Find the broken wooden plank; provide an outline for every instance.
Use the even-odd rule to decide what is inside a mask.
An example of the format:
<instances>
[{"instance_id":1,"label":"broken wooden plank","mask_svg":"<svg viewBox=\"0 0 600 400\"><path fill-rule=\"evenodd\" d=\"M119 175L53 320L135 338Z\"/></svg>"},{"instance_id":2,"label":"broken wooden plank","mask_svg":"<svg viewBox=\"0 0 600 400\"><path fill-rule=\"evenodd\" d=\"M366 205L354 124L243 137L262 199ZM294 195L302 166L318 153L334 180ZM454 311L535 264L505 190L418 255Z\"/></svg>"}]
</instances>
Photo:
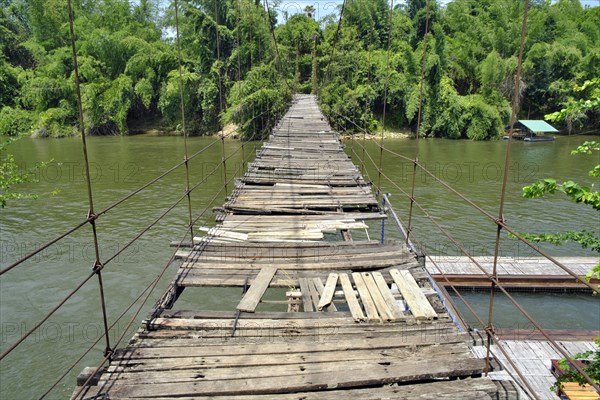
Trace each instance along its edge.
<instances>
[{"instance_id":1,"label":"broken wooden plank","mask_svg":"<svg viewBox=\"0 0 600 400\"><path fill-rule=\"evenodd\" d=\"M315 277L317 278L313 278L314 283L317 290L319 292L319 296L322 298L325 288L325 284L324 286L322 279L319 277ZM337 307L333 304L333 300L327 307L325 307L327 311L337 311ZM322 311L322 310L317 307L318 311ZM334 294L331 296L335 295L335 290L334 289Z\"/></svg>"},{"instance_id":2,"label":"broken wooden plank","mask_svg":"<svg viewBox=\"0 0 600 400\"><path fill-rule=\"evenodd\" d=\"M241 311L248 312L254 312L263 295L270 283L277 270L275 267L267 267L261 269L254 281L236 308Z\"/></svg>"},{"instance_id":3,"label":"broken wooden plank","mask_svg":"<svg viewBox=\"0 0 600 400\"><path fill-rule=\"evenodd\" d=\"M320 311L331 304L337 283L338 278L338 274L334 273L330 273L328 277L325 287L317 308Z\"/></svg>"}]
</instances>

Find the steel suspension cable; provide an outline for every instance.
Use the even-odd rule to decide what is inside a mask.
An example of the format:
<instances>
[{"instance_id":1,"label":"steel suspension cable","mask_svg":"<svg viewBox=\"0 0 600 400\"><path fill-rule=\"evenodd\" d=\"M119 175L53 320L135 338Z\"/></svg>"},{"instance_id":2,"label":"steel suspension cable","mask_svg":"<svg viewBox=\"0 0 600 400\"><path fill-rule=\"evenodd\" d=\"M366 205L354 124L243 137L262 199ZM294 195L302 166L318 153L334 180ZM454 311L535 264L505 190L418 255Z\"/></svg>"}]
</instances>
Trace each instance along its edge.
<instances>
[{"instance_id":1,"label":"steel suspension cable","mask_svg":"<svg viewBox=\"0 0 600 400\"><path fill-rule=\"evenodd\" d=\"M526 239L519 233L512 228L503 220L499 220L487 211L460 192L455 189L446 182L442 180L419 162L415 163L420 169L422 171L432 178L438 183L456 195L493 222L495 225L499 225L517 239L566 272L578 281L592 290L595 291L596 289L593 284L589 283L585 278L579 275L552 256L548 254L536 245ZM384 147L384 151L399 157L412 163L414 160ZM373 139L373 140L378 147L380 145Z\"/></svg>"},{"instance_id":2,"label":"steel suspension cable","mask_svg":"<svg viewBox=\"0 0 600 400\"><path fill-rule=\"evenodd\" d=\"M236 28L237 54L237 82L241 81L241 41L240 37L241 19L241 0L237 0L237 24ZM245 148L244 150L245 139L241 137L242 141L242 159L241 170L244 171L244 158Z\"/></svg>"},{"instance_id":3,"label":"steel suspension cable","mask_svg":"<svg viewBox=\"0 0 600 400\"><path fill-rule=\"evenodd\" d=\"M469 310L476 318L480 323L483 329L485 324L479 315L475 311L467 301L450 282L445 274L427 252L425 250L424 255L430 259L441 273L447 282L453 290ZM511 365L521 379L532 395L532 397L539 398L531 386L522 374L519 369L510 358L505 349L500 346L497 346L505 356L510 365ZM394 182L386 175L382 173L382 176L398 189L402 194L408 197L410 195ZM375 161L367 151L367 156L375 168L377 168ZM424 246L417 239L413 237L413 240L419 244L420 248L426 250ZM415 204L420 208L420 203L415 201ZM496 342L500 342L499 338L495 337Z\"/></svg>"},{"instance_id":4,"label":"steel suspension cable","mask_svg":"<svg viewBox=\"0 0 600 400\"><path fill-rule=\"evenodd\" d=\"M89 222L92 228L92 232L95 255L95 262L93 268L93 272L97 275L99 287L103 323L106 335L105 355L111 353L110 340L108 333L108 326L102 276L102 272L103 266L100 257L100 252L96 226L96 216L94 212L94 208L90 170L83 114L79 74L75 36L73 11L72 7L71 0L67 0L69 19L70 37L72 53L72 58L74 66L74 75L76 92L77 106L79 117L79 121L85 170L86 184L89 205L88 216Z\"/></svg>"},{"instance_id":5,"label":"steel suspension cable","mask_svg":"<svg viewBox=\"0 0 600 400\"><path fill-rule=\"evenodd\" d=\"M160 221L188 196L188 192L192 192L206 182L221 169L220 164L216 166L198 182L191 187L181 196L157 218L147 226L137 235L123 246L114 254L104 262L105 266L114 260L153 227ZM226 160L230 159L242 149L242 146L239 146L227 156ZM193 227L194 223L191 219L189 222L189 226ZM223 186L226 191L228 182L225 182ZM192 230L192 240L194 235Z\"/></svg>"},{"instance_id":6,"label":"steel suspension cable","mask_svg":"<svg viewBox=\"0 0 600 400\"><path fill-rule=\"evenodd\" d=\"M419 102L417 120L417 125L415 137L416 141L412 180L407 230L407 236L406 241L408 243L412 229L412 223L413 207L415 200L416 171L419 154L419 138L421 126L423 103L423 93L427 55L429 25L431 6L431 0L427 0L426 22L423 43L423 54L421 64L421 75L419 87Z\"/></svg>"},{"instance_id":7,"label":"steel suspension cable","mask_svg":"<svg viewBox=\"0 0 600 400\"><path fill-rule=\"evenodd\" d=\"M562 263L542 250L537 246L526 239L520 234L509 226L503 221L499 221L491 214L475 203L467 197L455 189L446 182L442 180L420 163L418 161L416 164L420 169L437 182L450 191L455 194L471 206L496 224L500 224L503 228L517 239L566 272L582 284L586 286L593 291L596 290L595 286L589 282L583 277L579 275ZM384 150L407 161L414 162L414 160L410 158L384 147ZM376 163L367 151L366 154L376 169L377 169ZM360 126L350 119L346 119L360 129ZM373 138L370 139L379 147L379 143ZM408 193L402 190L403 194L410 198ZM364 150L366 148L358 143L360 147ZM345 116L335 113L343 118Z\"/></svg>"},{"instance_id":8,"label":"steel suspension cable","mask_svg":"<svg viewBox=\"0 0 600 400\"><path fill-rule=\"evenodd\" d=\"M81 281L75 289L74 289L66 296L54 307L50 311L15 342L6 349L0 354L0 360L4 359L8 355L18 346L26 339L30 336L59 309L91 279L96 273L96 271L92 271Z\"/></svg>"},{"instance_id":9,"label":"steel suspension cable","mask_svg":"<svg viewBox=\"0 0 600 400\"><path fill-rule=\"evenodd\" d=\"M386 73L384 85L383 111L382 118L382 124L380 141L381 143L381 148L383 148L385 129L385 123L387 103L387 99L389 83L390 56L391 46L391 40L393 28L393 12L394 2L395 1L391 0L390 4L389 17L389 21L388 38L386 58ZM383 150L380 150L379 159L379 169L377 185L377 193L381 198L381 171L383 168L382 161L383 163Z\"/></svg>"},{"instance_id":10,"label":"steel suspension cable","mask_svg":"<svg viewBox=\"0 0 600 400\"><path fill-rule=\"evenodd\" d=\"M189 173L189 165L187 141L187 135L185 115L185 109L182 68L181 57L181 48L180 39L178 1L174 0L176 31L176 38L178 61L179 84L180 104L182 127L182 132L184 140L184 158L186 177L186 193L188 200L188 220L191 226L192 214L191 196L189 189L190 184ZM193 238L193 225L190 229L190 234Z\"/></svg>"},{"instance_id":11,"label":"steel suspension cable","mask_svg":"<svg viewBox=\"0 0 600 400\"><path fill-rule=\"evenodd\" d=\"M76 361L72 363L68 369L39 397L39 400L45 399L47 395L51 393L62 380L82 361L85 356L91 352L94 348L104 337L105 333L102 333L92 344L91 346L86 349ZM109 327L109 331L113 329L116 325L137 302L145 293L149 290L150 286L147 286L138 296L117 318ZM149 284L152 285L154 280Z\"/></svg>"},{"instance_id":12,"label":"steel suspension cable","mask_svg":"<svg viewBox=\"0 0 600 400\"><path fill-rule=\"evenodd\" d=\"M142 303L138 308L115 343L115 348L119 345L137 318L163 276L164 274L175 259L177 252L182 246L187 236L187 227L186 229L186 233L179 242L172 254L170 258L151 285L150 290L145 297ZM83 392L92 379L103 367L106 362L110 360L110 356L105 356L101 363L82 385L81 388L71 397L74 399L78 398ZM222 186L221 188L212 198L203 210L192 222L195 223L207 212L216 199L220 196L224 189ZM234 180L233 176L230 180Z\"/></svg>"},{"instance_id":13,"label":"steel suspension cable","mask_svg":"<svg viewBox=\"0 0 600 400\"><path fill-rule=\"evenodd\" d=\"M362 139L363 143L362 157L360 157L362 173L364 174L366 170L365 165L365 150L364 146L366 142L367 129L362 129L363 135ZM372 49L369 45L368 60L368 83L371 87L371 56ZM367 102L366 107L368 114L372 113L371 109L369 95L367 90Z\"/></svg>"},{"instance_id":14,"label":"steel suspension cable","mask_svg":"<svg viewBox=\"0 0 600 400\"><path fill-rule=\"evenodd\" d=\"M95 346L104 336L104 332L68 369L40 398L41 399L45 398L68 374ZM119 316L109 327L111 331L114 327L126 314L142 297L159 279L158 275L138 296ZM212 205L218 196L217 194L209 203L202 213L191 222L194 224L203 216L210 205ZM179 244L174 252L175 255L185 240L186 234ZM251 158L251 153L248 157L247 161ZM188 227L184 228L187 232ZM92 374L93 377L96 374ZM219 193L223 190L222 188ZM109 262L107 261L105 265Z\"/></svg>"},{"instance_id":15,"label":"steel suspension cable","mask_svg":"<svg viewBox=\"0 0 600 400\"><path fill-rule=\"evenodd\" d=\"M27 332L16 342L4 351L0 356L0 361L4 358L33 333L57 311L76 293L88 282L90 278L94 276L97 272L92 270L91 274L63 299ZM123 246L103 263L102 268L103 268L118 257L122 253L126 250L149 230L154 226L171 211L187 196L187 192L182 196L155 220L133 239ZM217 166L202 180L189 189L190 192L194 190L207 181L209 177L213 175L219 170L219 166ZM232 157L240 150L241 146L237 146L239 147L227 157ZM191 227L195 221L191 221L190 223ZM106 326L108 328L108 322Z\"/></svg>"},{"instance_id":16,"label":"steel suspension cable","mask_svg":"<svg viewBox=\"0 0 600 400\"><path fill-rule=\"evenodd\" d=\"M446 274L439 266L432 256L428 252L425 246L413 235L413 240L418 244L424 256L431 261L438 272L446 282L446 286L450 287L452 290L477 320L482 328L483 330L486 324L483 320L472 307L470 304L451 282ZM526 388L526 392L532 397L539 400L539 397L520 369L516 365L505 350L501 345L501 341L496 335L494 339L498 344L498 348L503 354L508 362L519 377ZM456 306L452 300L448 297L447 299L456 310ZM509 374L516 381L510 371L506 370Z\"/></svg>"},{"instance_id":17,"label":"steel suspension cable","mask_svg":"<svg viewBox=\"0 0 600 400\"><path fill-rule=\"evenodd\" d=\"M281 77L289 90L293 93L293 90L289 84L288 79L287 81L287 76L283 74L281 59L279 51L278 44L274 30L271 21L271 13L268 0L263 0L266 8L267 19L268 25L275 48L276 53L276 57L278 68L279 73Z\"/></svg>"},{"instance_id":18,"label":"steel suspension cable","mask_svg":"<svg viewBox=\"0 0 600 400\"><path fill-rule=\"evenodd\" d=\"M564 358L568 360L571 365L597 390L600 391L600 386L592 380L589 376L579 365L575 363L570 355L549 336L541 326L514 298L500 283L496 276L487 272L483 266L439 223L435 219L420 203L415 201L415 204L421 211L436 227L446 237L466 256L470 259L485 276L512 302L515 306L540 332ZM389 181L392 185L405 194L407 193L397 185L393 180L382 173L382 176Z\"/></svg>"},{"instance_id":19,"label":"steel suspension cable","mask_svg":"<svg viewBox=\"0 0 600 400\"><path fill-rule=\"evenodd\" d=\"M185 164L185 159L141 186L105 208L102 211L96 212L94 216L89 216L74 227L45 243L35 250L15 261L0 271L0 276L9 271L65 238L69 236L87 224L93 219L98 220L99 218L149 187L176 170L180 167ZM221 141L219 137L187 158L189 162L211 148ZM238 127L236 129L226 134L225 137L230 137L235 133L240 131ZM259 117L264 114L259 114L253 118Z\"/></svg>"},{"instance_id":20,"label":"steel suspension cable","mask_svg":"<svg viewBox=\"0 0 600 400\"><path fill-rule=\"evenodd\" d=\"M341 7L340 14L338 21L337 28L334 37L334 41L332 47L330 58L327 68L328 82L331 82L332 78L331 71L331 65L333 64L336 46L339 38L339 34L346 4L346 0L344 0Z\"/></svg>"},{"instance_id":21,"label":"steel suspension cable","mask_svg":"<svg viewBox=\"0 0 600 400\"><path fill-rule=\"evenodd\" d=\"M218 84L219 94L219 115L223 111L224 107L223 106L222 81L221 72L220 45L219 21L218 14L218 4L219 2L215 0L214 3L214 11L215 31L216 45L217 67Z\"/></svg>"},{"instance_id":22,"label":"steel suspension cable","mask_svg":"<svg viewBox=\"0 0 600 400\"><path fill-rule=\"evenodd\" d=\"M510 159L510 150L516 117L517 111L517 105L519 98L521 72L527 27L527 20L529 4L529 0L524 0L524 7L520 43L517 66L514 85L514 91L511 112L510 125L508 139L505 152L505 159L499 208L497 222L504 221L504 211L507 183L508 171ZM491 343L491 337L494 331L493 322L493 315L495 288L495 282L492 281L490 287L488 321L486 328L486 332L488 336L488 353ZM492 274L497 281L497 265L499 253L501 236L502 224L497 224L494 253ZM486 365L486 376L490 366Z\"/></svg>"}]
</instances>

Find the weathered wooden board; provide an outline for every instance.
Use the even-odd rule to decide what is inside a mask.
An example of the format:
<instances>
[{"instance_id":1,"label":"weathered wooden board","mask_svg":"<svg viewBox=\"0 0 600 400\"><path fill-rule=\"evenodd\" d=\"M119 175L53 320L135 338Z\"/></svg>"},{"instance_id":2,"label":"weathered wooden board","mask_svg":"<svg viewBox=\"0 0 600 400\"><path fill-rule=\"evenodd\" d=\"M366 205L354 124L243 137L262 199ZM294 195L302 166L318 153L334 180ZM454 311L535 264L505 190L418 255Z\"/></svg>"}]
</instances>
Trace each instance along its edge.
<instances>
[{"instance_id":1,"label":"weathered wooden board","mask_svg":"<svg viewBox=\"0 0 600 400\"><path fill-rule=\"evenodd\" d=\"M299 278L299 283L302 295L302 299L304 311L306 312L310 312L314 311L312 300L310 294L310 289L308 285L308 279L306 278Z\"/></svg>"},{"instance_id":2,"label":"weathered wooden board","mask_svg":"<svg viewBox=\"0 0 600 400\"><path fill-rule=\"evenodd\" d=\"M484 361L474 358L466 343L472 339L460 333L442 308L432 314L424 302L431 308L418 284L427 281L427 274L403 243L351 240L350 229L368 229L364 221L386 219L372 192L372 186L365 181L319 109L314 96L296 96L291 107L262 146L244 176L236 181L223 206L215 209L218 226L200 228L206 236L194 239L180 256L183 260L171 285L125 349L116 350L97 387L90 388L83 398L138 399L142 398L169 399L215 398L220 399L273 399L422 398L503 399L489 379L480 378ZM237 287L251 285L238 304L227 311L177 309L179 294L191 292L191 300L202 287ZM402 312L388 285L401 280L402 294L411 307L412 314ZM340 231L345 232L345 241L327 242ZM273 307L273 311L260 311L261 301ZM221 291L227 297L240 290Z\"/></svg>"},{"instance_id":3,"label":"weathered wooden board","mask_svg":"<svg viewBox=\"0 0 600 400\"><path fill-rule=\"evenodd\" d=\"M385 279L380 272L372 272L373 278L380 292L388 306L395 320L399 320L404 318L404 314L401 309L389 288Z\"/></svg>"},{"instance_id":4,"label":"weathered wooden board","mask_svg":"<svg viewBox=\"0 0 600 400\"><path fill-rule=\"evenodd\" d=\"M340 273L339 277L344 293L345 298L354 320L357 322L366 320L362 310L356 296L348 275L345 273Z\"/></svg>"},{"instance_id":5,"label":"weathered wooden board","mask_svg":"<svg viewBox=\"0 0 600 400\"><path fill-rule=\"evenodd\" d=\"M352 273L352 276L359 294L361 301L367 315L367 321L380 321L382 320L372 299L368 289L360 273Z\"/></svg>"},{"instance_id":6,"label":"weathered wooden board","mask_svg":"<svg viewBox=\"0 0 600 400\"><path fill-rule=\"evenodd\" d=\"M236 308L241 311L248 312L254 312L269 284L277 271L277 268L271 267L262 268L248 290L245 294Z\"/></svg>"},{"instance_id":7,"label":"weathered wooden board","mask_svg":"<svg viewBox=\"0 0 600 400\"><path fill-rule=\"evenodd\" d=\"M328 277L323 293L318 304L318 310L320 311L330 305L333 299L334 294L336 287L338 279L338 274L334 273L330 273Z\"/></svg>"},{"instance_id":8,"label":"weathered wooden board","mask_svg":"<svg viewBox=\"0 0 600 400\"><path fill-rule=\"evenodd\" d=\"M407 303L412 313L416 319L431 319L437 317L437 314L427 299L423 294L420 288L409 271L393 269L389 272L398 287L404 299Z\"/></svg>"}]
</instances>

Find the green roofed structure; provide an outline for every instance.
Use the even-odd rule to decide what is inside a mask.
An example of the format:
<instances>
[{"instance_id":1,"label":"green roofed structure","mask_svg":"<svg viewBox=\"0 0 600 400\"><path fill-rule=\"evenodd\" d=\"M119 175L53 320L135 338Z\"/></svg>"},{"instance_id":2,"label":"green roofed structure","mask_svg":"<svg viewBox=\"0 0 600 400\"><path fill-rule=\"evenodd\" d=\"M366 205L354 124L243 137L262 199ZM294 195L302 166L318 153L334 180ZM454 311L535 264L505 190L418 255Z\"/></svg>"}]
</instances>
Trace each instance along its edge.
<instances>
[{"instance_id":1,"label":"green roofed structure","mask_svg":"<svg viewBox=\"0 0 600 400\"><path fill-rule=\"evenodd\" d=\"M512 138L516 140L522 140L530 142L545 141L552 141L556 139L554 136L545 136L544 133L558 132L559 131L543 120L518 120L514 125L514 130ZM508 139L508 133L503 139ZM507 132L510 127L511 126L507 126Z\"/></svg>"}]
</instances>

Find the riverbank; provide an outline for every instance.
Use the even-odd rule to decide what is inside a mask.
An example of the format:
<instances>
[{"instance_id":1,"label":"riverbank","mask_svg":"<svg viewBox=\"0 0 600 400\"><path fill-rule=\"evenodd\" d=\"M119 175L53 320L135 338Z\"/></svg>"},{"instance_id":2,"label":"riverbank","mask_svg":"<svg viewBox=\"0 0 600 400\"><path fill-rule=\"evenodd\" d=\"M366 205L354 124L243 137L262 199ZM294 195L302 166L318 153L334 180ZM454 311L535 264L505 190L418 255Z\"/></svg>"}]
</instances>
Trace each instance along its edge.
<instances>
[{"instance_id":1,"label":"riverbank","mask_svg":"<svg viewBox=\"0 0 600 400\"><path fill-rule=\"evenodd\" d=\"M415 137L412 133L403 132L399 131L384 131L383 134L384 139L405 139ZM362 138L363 134L359 132L360 133L352 133L344 132L339 134L343 140L350 140L354 138ZM381 138L382 132L380 131L369 134L370 137Z\"/></svg>"}]
</instances>

